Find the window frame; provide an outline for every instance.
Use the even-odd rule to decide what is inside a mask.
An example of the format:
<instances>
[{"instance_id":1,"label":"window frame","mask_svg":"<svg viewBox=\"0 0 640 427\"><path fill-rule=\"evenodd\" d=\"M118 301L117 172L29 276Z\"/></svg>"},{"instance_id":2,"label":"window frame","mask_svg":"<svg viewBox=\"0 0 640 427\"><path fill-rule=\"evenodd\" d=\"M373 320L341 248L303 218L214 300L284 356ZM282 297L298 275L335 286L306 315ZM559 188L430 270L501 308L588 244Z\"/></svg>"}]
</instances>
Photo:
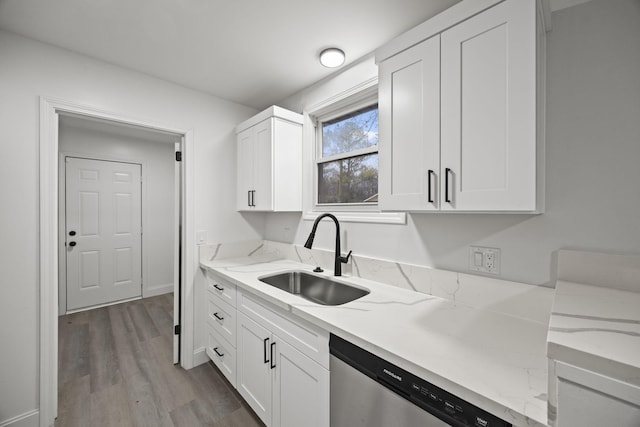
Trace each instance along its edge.
<instances>
[{"instance_id":1,"label":"window frame","mask_svg":"<svg viewBox=\"0 0 640 427\"><path fill-rule=\"evenodd\" d=\"M371 154L377 154L379 151L379 144L374 146L364 148L344 153L337 154L325 157L322 156L322 123L326 122L375 105L379 112L377 89L375 93L358 99L344 105L340 105L322 114L313 116L314 128L314 151L313 165L314 173L313 202L314 210L321 211L364 211L379 212L378 202L338 203L319 203L319 164Z\"/></svg>"},{"instance_id":2,"label":"window frame","mask_svg":"<svg viewBox=\"0 0 640 427\"><path fill-rule=\"evenodd\" d=\"M305 125L309 125L311 129L305 133L305 139L308 149L304 167L306 179L304 203L303 221L314 221L320 213L332 212L342 222L369 223L407 225L407 212L380 212L378 204L365 203L355 204L317 204L318 192L317 178L318 174L317 162L318 156L317 130L318 118L327 120L331 116L336 117L346 114L353 106L378 103L378 78L375 76L356 85L323 100L304 109ZM313 171L307 169L312 167Z\"/></svg>"}]
</instances>

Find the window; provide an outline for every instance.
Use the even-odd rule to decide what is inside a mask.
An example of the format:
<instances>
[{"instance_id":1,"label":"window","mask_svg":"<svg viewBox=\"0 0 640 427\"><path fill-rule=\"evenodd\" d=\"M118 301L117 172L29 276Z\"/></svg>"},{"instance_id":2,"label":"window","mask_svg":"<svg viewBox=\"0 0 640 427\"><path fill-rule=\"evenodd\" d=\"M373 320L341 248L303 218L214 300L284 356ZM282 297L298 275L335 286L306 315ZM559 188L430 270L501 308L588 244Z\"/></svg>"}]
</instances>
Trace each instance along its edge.
<instances>
[{"instance_id":1,"label":"window","mask_svg":"<svg viewBox=\"0 0 640 427\"><path fill-rule=\"evenodd\" d=\"M377 205L378 185L378 105L370 100L368 105L359 105L333 114L318 118L317 125L317 154L316 161L317 171L316 180L317 186L316 201L318 206L325 205Z\"/></svg>"}]
</instances>

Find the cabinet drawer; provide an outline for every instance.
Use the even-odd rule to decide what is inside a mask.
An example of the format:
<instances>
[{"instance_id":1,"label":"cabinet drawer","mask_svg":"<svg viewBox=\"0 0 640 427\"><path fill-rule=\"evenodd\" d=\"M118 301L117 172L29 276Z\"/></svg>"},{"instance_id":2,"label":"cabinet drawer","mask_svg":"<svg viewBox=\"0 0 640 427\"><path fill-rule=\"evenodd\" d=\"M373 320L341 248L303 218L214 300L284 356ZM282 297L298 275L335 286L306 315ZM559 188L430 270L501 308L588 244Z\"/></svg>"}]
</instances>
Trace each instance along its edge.
<instances>
[{"instance_id":1,"label":"cabinet drawer","mask_svg":"<svg viewBox=\"0 0 640 427\"><path fill-rule=\"evenodd\" d=\"M228 341L232 346L236 347L236 309L228 304L220 300L218 297L208 293L207 298L207 323L216 330L217 333Z\"/></svg>"},{"instance_id":2,"label":"cabinet drawer","mask_svg":"<svg viewBox=\"0 0 640 427\"><path fill-rule=\"evenodd\" d=\"M236 286L223 279L211 272L206 272L207 284L207 290L225 302L233 307L236 307Z\"/></svg>"},{"instance_id":3,"label":"cabinet drawer","mask_svg":"<svg viewBox=\"0 0 640 427\"><path fill-rule=\"evenodd\" d=\"M233 347L216 333L212 326L208 325L207 328L207 343L206 352L209 357L230 382L235 389L236 386L236 349Z\"/></svg>"},{"instance_id":4,"label":"cabinet drawer","mask_svg":"<svg viewBox=\"0 0 640 427\"><path fill-rule=\"evenodd\" d=\"M281 338L287 342L292 346L324 367L329 369L329 352L328 343L329 337L328 332L299 318L292 319L290 314L286 314L275 307L271 307L264 301L259 298L247 293L243 291L238 291L238 309L257 322L271 330Z\"/></svg>"}]
</instances>

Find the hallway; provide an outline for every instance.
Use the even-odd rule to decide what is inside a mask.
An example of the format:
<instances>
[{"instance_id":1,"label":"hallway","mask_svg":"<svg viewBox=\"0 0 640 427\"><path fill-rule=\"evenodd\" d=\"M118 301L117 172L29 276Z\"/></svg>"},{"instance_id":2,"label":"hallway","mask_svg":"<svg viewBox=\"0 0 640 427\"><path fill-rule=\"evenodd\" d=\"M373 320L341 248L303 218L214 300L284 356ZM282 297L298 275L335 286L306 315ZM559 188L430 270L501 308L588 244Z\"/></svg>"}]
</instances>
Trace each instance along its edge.
<instances>
[{"instance_id":1,"label":"hallway","mask_svg":"<svg viewBox=\"0 0 640 427\"><path fill-rule=\"evenodd\" d=\"M188 371L172 364L172 326L173 294L166 294L158 296L59 317L59 394L57 427L76 426L185 426L246 427L262 425L212 364L206 363Z\"/></svg>"}]
</instances>

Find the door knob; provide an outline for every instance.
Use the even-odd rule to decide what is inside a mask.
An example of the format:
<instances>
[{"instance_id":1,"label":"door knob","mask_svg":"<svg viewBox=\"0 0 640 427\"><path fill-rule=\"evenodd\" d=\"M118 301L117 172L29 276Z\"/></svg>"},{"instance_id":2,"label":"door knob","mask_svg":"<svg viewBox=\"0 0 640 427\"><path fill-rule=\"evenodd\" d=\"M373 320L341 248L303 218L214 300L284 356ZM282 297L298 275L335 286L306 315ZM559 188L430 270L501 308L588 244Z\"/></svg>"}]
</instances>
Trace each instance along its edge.
<instances>
[{"instance_id":1,"label":"door knob","mask_svg":"<svg viewBox=\"0 0 640 427\"><path fill-rule=\"evenodd\" d=\"M76 246L77 243L75 241L71 241L70 243L69 241L69 246L73 247Z\"/></svg>"},{"instance_id":2,"label":"door knob","mask_svg":"<svg viewBox=\"0 0 640 427\"><path fill-rule=\"evenodd\" d=\"M69 234L71 236L75 236L76 234L76 232L74 231L70 231Z\"/></svg>"}]
</instances>

